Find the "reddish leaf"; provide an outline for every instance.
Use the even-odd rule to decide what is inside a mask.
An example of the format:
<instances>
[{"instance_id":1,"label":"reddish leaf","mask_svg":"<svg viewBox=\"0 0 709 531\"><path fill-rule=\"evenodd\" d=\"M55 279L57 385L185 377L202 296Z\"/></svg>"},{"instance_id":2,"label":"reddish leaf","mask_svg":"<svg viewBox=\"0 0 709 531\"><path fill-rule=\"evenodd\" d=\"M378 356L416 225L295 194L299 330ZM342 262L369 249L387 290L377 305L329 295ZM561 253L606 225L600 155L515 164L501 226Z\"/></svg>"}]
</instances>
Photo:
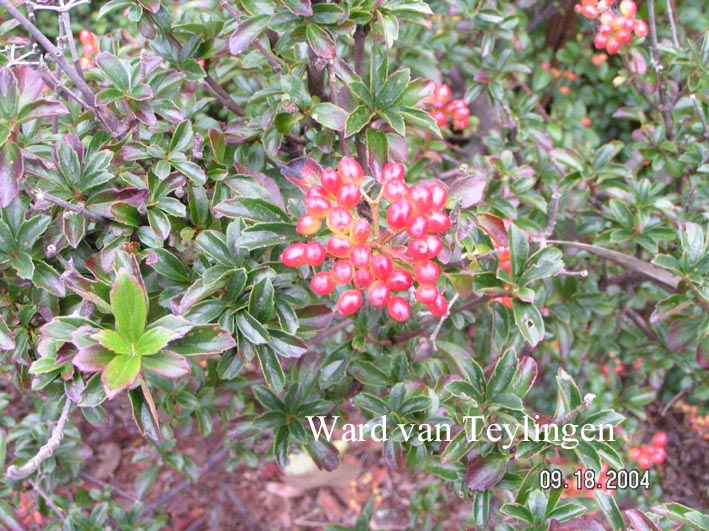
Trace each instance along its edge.
<instances>
[{"instance_id":1,"label":"reddish leaf","mask_svg":"<svg viewBox=\"0 0 709 531\"><path fill-rule=\"evenodd\" d=\"M320 176L323 170L320 164L314 160L306 157L302 157L293 160L286 164L278 163L279 168L283 176L294 184L305 193L310 187L319 183Z\"/></svg>"},{"instance_id":2,"label":"reddish leaf","mask_svg":"<svg viewBox=\"0 0 709 531\"><path fill-rule=\"evenodd\" d=\"M231 36L229 40L229 48L232 55L237 55L244 51L264 30L270 21L270 16L266 15L260 15L239 24L237 28Z\"/></svg>"},{"instance_id":3,"label":"reddish leaf","mask_svg":"<svg viewBox=\"0 0 709 531\"><path fill-rule=\"evenodd\" d=\"M709 369L709 333L704 333L700 338L696 350L696 358L697 362L701 367L705 369Z\"/></svg>"},{"instance_id":4,"label":"reddish leaf","mask_svg":"<svg viewBox=\"0 0 709 531\"><path fill-rule=\"evenodd\" d=\"M479 456L468 462L465 481L469 489L480 491L484 491L493 487L499 483L505 475L507 468L507 457L500 455L491 455L484 457Z\"/></svg>"},{"instance_id":5,"label":"reddish leaf","mask_svg":"<svg viewBox=\"0 0 709 531\"><path fill-rule=\"evenodd\" d=\"M478 224L490 237L496 246L508 247L508 233L506 228L502 219L491 214L485 213L477 215Z\"/></svg>"},{"instance_id":6,"label":"reddish leaf","mask_svg":"<svg viewBox=\"0 0 709 531\"><path fill-rule=\"evenodd\" d=\"M24 171L24 163L19 146L15 142L10 142L0 148L0 207L4 208L10 205L19 192L19 181Z\"/></svg>"},{"instance_id":7,"label":"reddish leaf","mask_svg":"<svg viewBox=\"0 0 709 531\"><path fill-rule=\"evenodd\" d=\"M448 192L450 197L456 201L462 208L468 208L479 203L483 200L486 181L480 177L470 176L457 179L450 187Z\"/></svg>"}]
</instances>

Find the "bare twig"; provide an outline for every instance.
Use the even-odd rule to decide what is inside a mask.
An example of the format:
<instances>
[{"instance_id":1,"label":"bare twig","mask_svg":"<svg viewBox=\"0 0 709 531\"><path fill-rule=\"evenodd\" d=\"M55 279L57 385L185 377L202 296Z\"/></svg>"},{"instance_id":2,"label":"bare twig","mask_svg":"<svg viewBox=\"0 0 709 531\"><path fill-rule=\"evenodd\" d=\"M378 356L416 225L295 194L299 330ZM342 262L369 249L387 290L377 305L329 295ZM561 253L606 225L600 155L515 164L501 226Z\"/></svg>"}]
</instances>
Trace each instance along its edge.
<instances>
[{"instance_id":1,"label":"bare twig","mask_svg":"<svg viewBox=\"0 0 709 531\"><path fill-rule=\"evenodd\" d=\"M85 101L93 110L97 117L115 137L123 137L127 131L127 127L121 124L117 117L107 108L97 105L93 91L80 75L76 68L69 64L64 57L62 52L26 17L7 0L0 0L0 6L4 9L47 51L49 56L67 75L81 93Z\"/></svg>"},{"instance_id":2,"label":"bare twig","mask_svg":"<svg viewBox=\"0 0 709 531\"><path fill-rule=\"evenodd\" d=\"M36 201L46 201L49 203L59 206L64 209L70 211L80 214L94 221L101 223L107 223L107 219L100 215L92 212L83 207L58 198L39 189L34 189L30 191L30 193Z\"/></svg>"},{"instance_id":3,"label":"bare twig","mask_svg":"<svg viewBox=\"0 0 709 531\"><path fill-rule=\"evenodd\" d=\"M691 94L690 99L698 114L703 127L704 137L707 140L709 140L709 125L707 122L706 116L704 115L704 111L701 105L697 100L695 94Z\"/></svg>"},{"instance_id":4,"label":"bare twig","mask_svg":"<svg viewBox=\"0 0 709 531\"><path fill-rule=\"evenodd\" d=\"M648 0L648 8L649 26L651 41L652 62L657 76L657 81L658 93L661 109L666 130L666 136L668 140L674 140L674 123L671 113L671 109L668 103L667 94L663 73L664 68L661 61L658 41L655 8L655 0Z\"/></svg>"},{"instance_id":5,"label":"bare twig","mask_svg":"<svg viewBox=\"0 0 709 531\"><path fill-rule=\"evenodd\" d=\"M41 463L50 458L58 447L64 435L64 431L71 409L71 401L67 399L64 405L59 418L47 442L40 448L38 452L23 465L19 467L12 465L7 468L6 475L9 479L18 480L25 478L35 472L41 464Z\"/></svg>"},{"instance_id":6,"label":"bare twig","mask_svg":"<svg viewBox=\"0 0 709 531\"><path fill-rule=\"evenodd\" d=\"M89 482L108 489L112 491L126 499L131 501L135 503L139 503L141 501L138 497L131 493L119 487L106 482L92 476L84 472L81 472L80 475L81 478Z\"/></svg>"},{"instance_id":7,"label":"bare twig","mask_svg":"<svg viewBox=\"0 0 709 531\"><path fill-rule=\"evenodd\" d=\"M233 507L239 515L241 526L247 531L257 531L261 528L255 520L247 508L237 495L232 490L228 484L224 486L223 490L231 502Z\"/></svg>"},{"instance_id":8,"label":"bare twig","mask_svg":"<svg viewBox=\"0 0 709 531\"><path fill-rule=\"evenodd\" d=\"M29 482L32 487L52 510L58 517L63 519L65 515L62 511L54 502L49 495L47 495L41 487L34 481L30 480Z\"/></svg>"},{"instance_id":9,"label":"bare twig","mask_svg":"<svg viewBox=\"0 0 709 531\"><path fill-rule=\"evenodd\" d=\"M674 0L667 0L667 5L668 17L672 33L673 43L675 47L679 48L680 46L677 29L676 22L676 6Z\"/></svg>"},{"instance_id":10,"label":"bare twig","mask_svg":"<svg viewBox=\"0 0 709 531\"><path fill-rule=\"evenodd\" d=\"M366 37L369 32L369 27L366 25L358 25L354 34L354 51L355 55L354 59L355 67L355 71L358 76L362 77L364 72L364 53Z\"/></svg>"},{"instance_id":11,"label":"bare twig","mask_svg":"<svg viewBox=\"0 0 709 531\"><path fill-rule=\"evenodd\" d=\"M558 214L561 195L559 192L556 191L551 194L551 210L548 224L542 235L545 239L552 235L556 225Z\"/></svg>"}]
</instances>

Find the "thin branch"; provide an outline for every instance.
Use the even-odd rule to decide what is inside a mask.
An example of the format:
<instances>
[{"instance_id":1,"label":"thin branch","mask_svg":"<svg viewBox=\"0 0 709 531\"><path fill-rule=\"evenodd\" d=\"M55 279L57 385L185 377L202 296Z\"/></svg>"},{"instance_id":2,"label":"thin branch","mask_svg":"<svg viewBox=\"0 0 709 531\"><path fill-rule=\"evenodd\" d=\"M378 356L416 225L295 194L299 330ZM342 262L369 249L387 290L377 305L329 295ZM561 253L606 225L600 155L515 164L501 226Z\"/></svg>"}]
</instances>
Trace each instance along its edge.
<instances>
[{"instance_id":1,"label":"thin branch","mask_svg":"<svg viewBox=\"0 0 709 531\"><path fill-rule=\"evenodd\" d=\"M94 221L101 223L108 223L107 219L100 215L92 212L82 206L74 204L56 197L39 189L34 189L30 191L30 193L36 201L47 201L47 202L63 208L66 210L80 214Z\"/></svg>"},{"instance_id":2,"label":"thin branch","mask_svg":"<svg viewBox=\"0 0 709 531\"><path fill-rule=\"evenodd\" d=\"M245 116L245 112L227 92L224 88L219 85L208 73L204 80L204 86L227 108L239 116Z\"/></svg>"},{"instance_id":3,"label":"thin branch","mask_svg":"<svg viewBox=\"0 0 709 531\"><path fill-rule=\"evenodd\" d=\"M97 105L93 91L74 67L67 62L62 53L40 30L7 0L0 0L0 6L4 9L47 51L49 56L67 75L81 93L85 100L97 116L113 134L117 138L123 137L128 130L109 109Z\"/></svg>"},{"instance_id":4,"label":"thin branch","mask_svg":"<svg viewBox=\"0 0 709 531\"><path fill-rule=\"evenodd\" d=\"M677 29L675 18L676 18L676 6L674 0L667 0L667 5L668 17L672 33L673 42L675 47L680 48L680 46Z\"/></svg>"},{"instance_id":5,"label":"thin branch","mask_svg":"<svg viewBox=\"0 0 709 531\"><path fill-rule=\"evenodd\" d=\"M119 487L106 482L92 476L84 472L81 472L80 475L81 478L89 482L105 488L109 489L122 497L131 501L135 503L139 503L141 501L138 497L127 491Z\"/></svg>"},{"instance_id":6,"label":"thin branch","mask_svg":"<svg viewBox=\"0 0 709 531\"><path fill-rule=\"evenodd\" d=\"M29 482L32 487L40 496L45 502L59 518L64 519L65 515L62 511L54 502L49 495L45 493L43 489L34 481L30 480Z\"/></svg>"},{"instance_id":7,"label":"thin branch","mask_svg":"<svg viewBox=\"0 0 709 531\"><path fill-rule=\"evenodd\" d=\"M283 68L274 55L270 52L255 38L251 43L268 61L271 65L275 73L281 72ZM241 23L241 19L235 8L229 4L228 0L219 0L220 5L226 10L227 10L237 23Z\"/></svg>"},{"instance_id":8,"label":"thin branch","mask_svg":"<svg viewBox=\"0 0 709 531\"><path fill-rule=\"evenodd\" d=\"M459 299L459 295L457 292L450 301L447 308L446 314L440 318L437 324L429 338L435 352L437 349L436 344L436 340L439 333L442 327L443 323L451 314L451 310L456 301Z\"/></svg>"},{"instance_id":9,"label":"thin branch","mask_svg":"<svg viewBox=\"0 0 709 531\"><path fill-rule=\"evenodd\" d=\"M703 307L705 311L709 312L709 301L697 286L692 282L688 280L686 283L690 290L697 296L697 300L699 304Z\"/></svg>"},{"instance_id":10,"label":"thin branch","mask_svg":"<svg viewBox=\"0 0 709 531\"><path fill-rule=\"evenodd\" d=\"M663 73L664 68L661 61L658 41L655 8L655 0L648 0L648 7L649 25L651 41L652 62L655 69L657 78L658 94L666 130L666 136L668 140L674 140L674 123L672 118L670 106L668 104L667 93Z\"/></svg>"},{"instance_id":11,"label":"thin branch","mask_svg":"<svg viewBox=\"0 0 709 531\"><path fill-rule=\"evenodd\" d=\"M690 99L698 114L703 127L704 137L707 140L709 140L709 126L701 104L697 100L695 94L691 94Z\"/></svg>"},{"instance_id":12,"label":"thin branch","mask_svg":"<svg viewBox=\"0 0 709 531\"><path fill-rule=\"evenodd\" d=\"M558 214L561 195L559 192L555 191L551 195L552 202L550 215L548 224L542 235L545 239L552 235L556 225Z\"/></svg>"},{"instance_id":13,"label":"thin branch","mask_svg":"<svg viewBox=\"0 0 709 531\"><path fill-rule=\"evenodd\" d=\"M5 474L9 479L16 480L21 480L35 472L43 462L50 458L59 446L64 435L64 431L71 409L71 401L67 399L64 405L60 416L47 442L40 448L38 452L23 465L19 467L12 465L8 467Z\"/></svg>"}]
</instances>

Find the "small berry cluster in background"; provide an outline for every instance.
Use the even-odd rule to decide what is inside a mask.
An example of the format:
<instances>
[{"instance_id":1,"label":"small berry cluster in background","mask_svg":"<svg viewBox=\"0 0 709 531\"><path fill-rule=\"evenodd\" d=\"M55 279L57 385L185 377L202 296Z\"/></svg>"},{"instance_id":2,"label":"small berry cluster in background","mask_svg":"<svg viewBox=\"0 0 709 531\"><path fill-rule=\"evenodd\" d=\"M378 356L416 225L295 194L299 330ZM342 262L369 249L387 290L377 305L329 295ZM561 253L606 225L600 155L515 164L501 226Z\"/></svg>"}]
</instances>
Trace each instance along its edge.
<instances>
[{"instance_id":1,"label":"small berry cluster in background","mask_svg":"<svg viewBox=\"0 0 709 531\"><path fill-rule=\"evenodd\" d=\"M441 183L406 185L405 180L405 167L399 163L388 163L383 167L381 188L375 200L366 196L361 187L364 177L360 164L352 158L343 157L335 170L328 167L321 172L319 185L313 185L307 190L305 202L306 212L297 222L296 231L305 236L313 236L321 230L324 221L331 234L324 245L316 240L294 243L285 249L280 258L283 264L290 267L310 266L319 268L327 259L331 265L329 269L317 272L311 279L311 288L318 296L330 295L339 286L353 285L340 294L336 309L343 315L352 315L362 307L365 291L372 306L379 308L386 307L389 314L395 321L404 322L411 317L411 308L407 298L394 293L408 292L413 287L416 301L425 305L433 315L443 317L448 309L446 299L437 286L441 268L434 260L442 250L443 244L440 235L451 227L450 217L443 211L447 198L447 190ZM386 231L379 235L379 204L384 198L389 204L386 210ZM363 197L371 205L372 223L356 211ZM408 245L392 245L393 240L404 233L410 238Z\"/></svg>"},{"instance_id":2,"label":"small berry cluster in background","mask_svg":"<svg viewBox=\"0 0 709 531\"><path fill-rule=\"evenodd\" d=\"M94 65L94 61L93 57L98 53L98 48L95 36L90 30L82 29L79 34L79 40L82 45L82 49L83 55L80 57L79 62L80 67L84 70L90 68Z\"/></svg>"},{"instance_id":3,"label":"small berry cluster in background","mask_svg":"<svg viewBox=\"0 0 709 531\"><path fill-rule=\"evenodd\" d=\"M651 444L646 444L641 446L637 446L630 448L629 457L632 461L636 462L641 469L649 469L654 464L661 464L665 461L667 454L665 449L668 439L666 432L661 431L656 433L652 438Z\"/></svg>"},{"instance_id":4,"label":"small berry cluster in background","mask_svg":"<svg viewBox=\"0 0 709 531\"><path fill-rule=\"evenodd\" d=\"M691 425L691 430L699 434L704 440L709 440L709 415L699 415L699 408L695 405L691 405L680 399L673 404L673 408L683 413L686 421Z\"/></svg>"},{"instance_id":5,"label":"small berry cluster in background","mask_svg":"<svg viewBox=\"0 0 709 531\"><path fill-rule=\"evenodd\" d=\"M648 33L648 26L646 22L640 19L636 19L637 5L633 0L622 0L619 5L617 11L612 7L616 4L616 0L582 0L575 8L576 12L590 19L598 19L599 23L594 40L594 44L597 49L603 50L612 55L617 53L625 45L630 44L634 33L637 37L644 38Z\"/></svg>"},{"instance_id":6,"label":"small berry cluster in background","mask_svg":"<svg viewBox=\"0 0 709 531\"><path fill-rule=\"evenodd\" d=\"M445 84L438 84L432 81L433 87L433 91L432 95L425 99L424 102L430 115L433 117L439 127L444 127L451 121L454 129L458 130L462 130L468 127L470 112L466 102L462 99L455 99L451 100L451 89Z\"/></svg>"},{"instance_id":7,"label":"small berry cluster in background","mask_svg":"<svg viewBox=\"0 0 709 531\"><path fill-rule=\"evenodd\" d=\"M583 496L587 498L593 498L595 491L601 491L607 494L614 495L616 490L607 488L608 476L608 467L604 462L601 466L601 471L596 480L596 484L593 489L588 489L583 486L579 489L577 483L577 474L580 469L582 478L587 469L583 467L579 469L566 480L568 487L564 488L563 497L575 498Z\"/></svg>"}]
</instances>

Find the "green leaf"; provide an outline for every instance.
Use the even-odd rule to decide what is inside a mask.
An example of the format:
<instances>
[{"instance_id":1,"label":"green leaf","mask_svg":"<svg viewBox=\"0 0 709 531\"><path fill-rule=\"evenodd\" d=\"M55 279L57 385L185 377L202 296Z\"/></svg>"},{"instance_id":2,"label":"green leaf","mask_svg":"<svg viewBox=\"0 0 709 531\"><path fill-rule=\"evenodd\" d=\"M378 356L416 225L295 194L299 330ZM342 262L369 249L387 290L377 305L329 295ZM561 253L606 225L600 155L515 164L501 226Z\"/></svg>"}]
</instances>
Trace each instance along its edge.
<instances>
[{"instance_id":1,"label":"green leaf","mask_svg":"<svg viewBox=\"0 0 709 531\"><path fill-rule=\"evenodd\" d=\"M376 97L376 104L378 109L387 109L393 104L406 89L409 86L411 78L409 69L403 69L396 72L390 76L381 88Z\"/></svg>"},{"instance_id":2,"label":"green leaf","mask_svg":"<svg viewBox=\"0 0 709 531\"><path fill-rule=\"evenodd\" d=\"M622 515L613 496L600 490L594 490L594 494L601 510L614 531L624 531L626 528L624 520Z\"/></svg>"},{"instance_id":3,"label":"green leaf","mask_svg":"<svg viewBox=\"0 0 709 531\"><path fill-rule=\"evenodd\" d=\"M116 330L129 344L136 344L143 334L146 323L148 307L148 299L141 281L132 276L122 268L118 273L110 294L111 310L115 320Z\"/></svg>"},{"instance_id":4,"label":"green leaf","mask_svg":"<svg viewBox=\"0 0 709 531\"><path fill-rule=\"evenodd\" d=\"M278 358L272 350L265 346L257 348L257 354L263 375L266 382L275 393L280 393L285 385L285 376L282 367Z\"/></svg>"},{"instance_id":5,"label":"green leaf","mask_svg":"<svg viewBox=\"0 0 709 531\"><path fill-rule=\"evenodd\" d=\"M192 123L188 120L184 120L176 127L169 145L168 150L171 153L184 151L189 145L193 137Z\"/></svg>"},{"instance_id":6,"label":"green leaf","mask_svg":"<svg viewBox=\"0 0 709 531\"><path fill-rule=\"evenodd\" d=\"M306 39L312 50L319 56L325 59L331 60L336 57L336 44L328 32L316 24L312 23L308 23L306 27Z\"/></svg>"},{"instance_id":7,"label":"green leaf","mask_svg":"<svg viewBox=\"0 0 709 531\"><path fill-rule=\"evenodd\" d=\"M205 184L207 179L204 170L199 166L193 162L185 160L181 161L177 161L171 160L171 165L179 172L186 176L193 183L199 186Z\"/></svg>"},{"instance_id":8,"label":"green leaf","mask_svg":"<svg viewBox=\"0 0 709 531\"><path fill-rule=\"evenodd\" d=\"M177 378L189 374L190 370L190 366L185 357L174 353L165 351L142 358L142 364L143 368L150 371L169 378Z\"/></svg>"},{"instance_id":9,"label":"green leaf","mask_svg":"<svg viewBox=\"0 0 709 531\"><path fill-rule=\"evenodd\" d=\"M486 388L486 399L491 400L498 394L506 392L511 383L516 371L518 362L516 351L510 348L506 350L502 356L498 360L493 371Z\"/></svg>"},{"instance_id":10,"label":"green leaf","mask_svg":"<svg viewBox=\"0 0 709 531\"><path fill-rule=\"evenodd\" d=\"M542 315L533 303L524 302L518 299L513 299L513 313L516 325L522 336L531 346L535 346L544 339L545 329Z\"/></svg>"},{"instance_id":11,"label":"green leaf","mask_svg":"<svg viewBox=\"0 0 709 531\"><path fill-rule=\"evenodd\" d=\"M20 278L27 280L32 280L35 268L31 256L24 252L22 252L12 257L10 261L11 265L15 270Z\"/></svg>"},{"instance_id":12,"label":"green leaf","mask_svg":"<svg viewBox=\"0 0 709 531\"><path fill-rule=\"evenodd\" d=\"M236 324L239 331L249 342L255 345L267 344L270 339L268 332L258 320L256 320L248 311L242 311L237 314L236 319Z\"/></svg>"},{"instance_id":13,"label":"green leaf","mask_svg":"<svg viewBox=\"0 0 709 531\"><path fill-rule=\"evenodd\" d=\"M338 106L331 103L320 103L315 105L311 109L310 116L317 122L329 129L339 131L343 131L348 117L348 112Z\"/></svg>"},{"instance_id":14,"label":"green leaf","mask_svg":"<svg viewBox=\"0 0 709 531\"><path fill-rule=\"evenodd\" d=\"M131 87L131 71L126 63L110 53L102 52L97 55L95 59L97 65L116 88L122 91L128 91Z\"/></svg>"},{"instance_id":15,"label":"green leaf","mask_svg":"<svg viewBox=\"0 0 709 531\"><path fill-rule=\"evenodd\" d=\"M169 342L178 337L178 333L161 326L160 326L147 329L140 338L135 347L137 356L149 356L157 353L163 349Z\"/></svg>"},{"instance_id":16,"label":"green leaf","mask_svg":"<svg viewBox=\"0 0 709 531\"><path fill-rule=\"evenodd\" d=\"M249 299L249 313L260 322L265 322L271 319L273 315L274 309L275 293L272 282L270 278L263 278L252 289Z\"/></svg>"},{"instance_id":17,"label":"green leaf","mask_svg":"<svg viewBox=\"0 0 709 531\"><path fill-rule=\"evenodd\" d=\"M134 420L141 434L145 435L156 441L160 439L160 429L154 406L151 407L152 401L152 397L146 397L143 388L139 387L128 391L129 400L131 407Z\"/></svg>"},{"instance_id":18,"label":"green leaf","mask_svg":"<svg viewBox=\"0 0 709 531\"><path fill-rule=\"evenodd\" d=\"M182 337L173 341L169 346L169 351L186 356L203 355L213 355L218 354L236 347L236 342L230 333L216 324L194 326L194 327Z\"/></svg>"},{"instance_id":19,"label":"green leaf","mask_svg":"<svg viewBox=\"0 0 709 531\"><path fill-rule=\"evenodd\" d=\"M229 39L229 50L232 55L238 55L244 51L267 27L271 19L271 15L258 15L246 21L240 23Z\"/></svg>"},{"instance_id":20,"label":"green leaf","mask_svg":"<svg viewBox=\"0 0 709 531\"><path fill-rule=\"evenodd\" d=\"M110 399L117 395L118 393L132 385L136 380L139 374L141 366L141 358L137 356L119 355L114 358L103 371L102 378L106 392L107 397Z\"/></svg>"},{"instance_id":21,"label":"green leaf","mask_svg":"<svg viewBox=\"0 0 709 531\"><path fill-rule=\"evenodd\" d=\"M347 119L345 127L345 137L349 137L359 132L369 123L373 116L373 114L369 109L362 105L361 105L352 111Z\"/></svg>"},{"instance_id":22,"label":"green leaf","mask_svg":"<svg viewBox=\"0 0 709 531\"><path fill-rule=\"evenodd\" d=\"M108 329L104 329L93 336L102 346L117 354L131 355L135 355L133 344L115 331Z\"/></svg>"},{"instance_id":23,"label":"green leaf","mask_svg":"<svg viewBox=\"0 0 709 531\"><path fill-rule=\"evenodd\" d=\"M519 279L524 271L529 253L529 246L526 233L513 224L509 228L508 234L509 238L509 246L512 278L515 280Z\"/></svg>"},{"instance_id":24,"label":"green leaf","mask_svg":"<svg viewBox=\"0 0 709 531\"><path fill-rule=\"evenodd\" d=\"M553 160L570 169L580 172L583 170L584 166L583 160L580 154L574 150L569 148L559 148L552 150L550 155Z\"/></svg>"},{"instance_id":25,"label":"green leaf","mask_svg":"<svg viewBox=\"0 0 709 531\"><path fill-rule=\"evenodd\" d=\"M14 335L7 325L5 320L1 314L0 316L0 350L5 350L7 351L14 350L16 346Z\"/></svg>"}]
</instances>

